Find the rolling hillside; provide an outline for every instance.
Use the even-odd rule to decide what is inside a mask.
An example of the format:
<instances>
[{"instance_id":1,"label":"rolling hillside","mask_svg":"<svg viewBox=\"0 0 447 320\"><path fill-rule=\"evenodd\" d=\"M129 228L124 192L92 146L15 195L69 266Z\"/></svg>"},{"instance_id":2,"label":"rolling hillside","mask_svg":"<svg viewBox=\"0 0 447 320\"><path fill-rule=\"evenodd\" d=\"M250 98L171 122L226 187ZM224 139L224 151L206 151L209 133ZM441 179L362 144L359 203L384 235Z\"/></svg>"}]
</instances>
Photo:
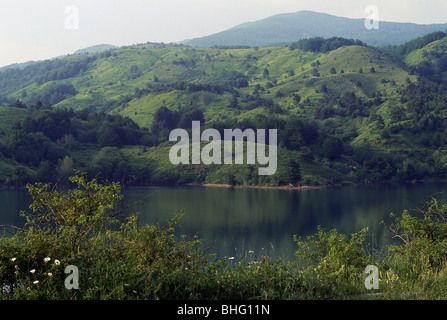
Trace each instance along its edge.
<instances>
[{"instance_id":1,"label":"rolling hillside","mask_svg":"<svg viewBox=\"0 0 447 320\"><path fill-rule=\"evenodd\" d=\"M7 184L36 180L46 172L54 172L55 178L65 175L70 168L83 168L92 173L103 172L109 177L136 176L138 183L168 184L195 182L227 183L239 185L277 185L296 183L319 185L389 180L410 180L426 178L443 178L447 173L445 120L447 116L447 94L442 86L376 49L357 43L350 45L340 45L327 52L298 50L299 45L255 48L193 48L180 45L146 44L120 48L95 54L78 54L34 64L22 69L10 69L0 72L1 132L0 147L0 179ZM191 128L191 120L201 120L204 128L276 128L279 132L279 166L277 174L271 177L257 177L253 166L213 166L199 165L173 166L169 161L169 131L176 127ZM435 46L442 51L442 38L406 56L415 62L422 52ZM46 152L23 158L20 150L30 149L29 140ZM329 38L326 43L346 43Z\"/></svg>"},{"instance_id":2,"label":"rolling hillside","mask_svg":"<svg viewBox=\"0 0 447 320\"><path fill-rule=\"evenodd\" d=\"M396 65L387 57L368 47L356 46L343 47L325 54L290 49L286 47L275 47L255 49L198 49L178 47L150 48L143 45L129 48L114 50L109 56L71 56L58 67L48 73L58 76L78 64L86 65L72 76L65 79L44 81L37 69L35 78L21 77L12 90L5 78L5 89L0 91L4 100L12 102L18 100L28 103L38 101L58 107L69 107L76 110L86 108L118 112L135 120L139 125L149 127L152 121L152 114L163 105L173 108L190 104L193 99L195 104L204 108L208 119L215 119L220 115L219 108L225 108L233 94L233 89L226 90L229 84L239 79L245 82L237 88L240 94L250 95L258 86L262 96L274 99L279 106L286 109L292 105L290 99L293 94L299 94L303 100L308 99L315 102L325 95L318 90L324 83L331 92L353 91L363 97L368 97L374 92L382 91L390 94L405 85L407 77L416 78ZM205 90L189 88L193 85L201 86L212 85L222 85L220 89L205 88ZM234 110L229 116L236 116L241 110ZM390 84L391 79L395 81L395 86ZM370 72L371 68L376 69L375 73ZM335 68L335 73L331 73L331 68ZM203 99L196 99L199 94Z\"/></svg>"}]
</instances>

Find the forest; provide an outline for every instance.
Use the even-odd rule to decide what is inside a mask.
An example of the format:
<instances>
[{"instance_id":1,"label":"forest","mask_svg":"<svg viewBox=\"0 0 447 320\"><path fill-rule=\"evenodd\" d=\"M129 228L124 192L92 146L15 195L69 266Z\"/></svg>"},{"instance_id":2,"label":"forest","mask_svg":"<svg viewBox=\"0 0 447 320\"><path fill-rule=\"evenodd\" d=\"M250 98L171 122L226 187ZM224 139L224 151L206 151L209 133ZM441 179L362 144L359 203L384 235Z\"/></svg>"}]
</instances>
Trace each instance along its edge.
<instances>
[{"instance_id":1,"label":"forest","mask_svg":"<svg viewBox=\"0 0 447 320\"><path fill-rule=\"evenodd\" d=\"M291 44L289 47L291 50L298 49L306 51L319 52L326 53L341 47L344 46L357 45L362 46L366 45L362 41L358 40L342 38L343 37L332 37L328 39L321 37L315 37L313 38L303 39Z\"/></svg>"},{"instance_id":2,"label":"forest","mask_svg":"<svg viewBox=\"0 0 447 320\"><path fill-rule=\"evenodd\" d=\"M32 181L54 181L68 177L74 168L83 168L93 176L99 173L107 178L120 180L124 178L137 177L136 183L165 183L154 179L147 165L131 166L120 149L126 146L139 146L145 148L168 145L169 132L176 128L191 129L192 120L204 122L203 130L210 127L219 130L223 136L224 128L257 129L278 129L278 145L287 155L294 155L294 161L287 164L284 169L296 172L291 179L283 179L277 182L297 184L301 178L299 162L304 161L313 161L326 159L328 165L338 172L352 175L354 168L357 179L370 180L409 180L420 179L431 173L439 177L445 177L447 170L446 166L429 156L430 150L434 151L447 145L447 131L445 122L440 114L447 102L447 92L443 86L410 84L401 94L401 99L409 101L407 109L399 108L392 111L390 124L386 127L380 117L361 113L354 114L357 110L368 109L367 103L356 97L354 93L346 93L339 97L333 97L315 110L315 119L329 118L335 116L363 116L375 125L383 137L399 134L418 137L417 144L423 146L427 151L426 160L418 162L385 152L378 152L366 144L353 147L347 143L347 139L332 136L314 120L258 114L254 119L227 119L210 124L205 121L203 112L197 108L184 108L174 112L163 106L155 114L151 128L140 128L131 118L85 110L77 111L62 109L54 109L41 103L29 106L19 102L8 108L26 108L29 114L20 122L15 123L8 137L8 144L0 144L0 159L11 159L20 164L14 171L14 183L23 184ZM76 155L80 149L91 150L91 161L80 161ZM29 174L21 165L32 168L36 174ZM236 175L231 180L237 184L244 180ZM341 108L337 110L333 109L334 99ZM258 180L253 173L250 179Z\"/></svg>"},{"instance_id":3,"label":"forest","mask_svg":"<svg viewBox=\"0 0 447 320\"><path fill-rule=\"evenodd\" d=\"M0 180L4 187L23 187L27 182L40 181L51 182L64 181L76 169L85 170L89 175L138 184L222 183L236 185L264 185L275 186L291 184L324 185L365 183L381 181L412 181L422 179L444 179L447 173L445 146L447 142L447 93L444 78L445 65L445 32L436 32L398 46L373 48L357 40L336 37L304 39L281 47L252 48L241 46L200 49L176 45L158 45L151 43L90 54L85 53L0 71L0 144ZM210 166L200 165L174 166L168 161L169 132L176 128L190 129L193 120L201 121L201 129L213 128L222 133L226 128L277 129L279 149L278 173L272 177L258 177L254 165L232 166Z\"/></svg>"}]
</instances>

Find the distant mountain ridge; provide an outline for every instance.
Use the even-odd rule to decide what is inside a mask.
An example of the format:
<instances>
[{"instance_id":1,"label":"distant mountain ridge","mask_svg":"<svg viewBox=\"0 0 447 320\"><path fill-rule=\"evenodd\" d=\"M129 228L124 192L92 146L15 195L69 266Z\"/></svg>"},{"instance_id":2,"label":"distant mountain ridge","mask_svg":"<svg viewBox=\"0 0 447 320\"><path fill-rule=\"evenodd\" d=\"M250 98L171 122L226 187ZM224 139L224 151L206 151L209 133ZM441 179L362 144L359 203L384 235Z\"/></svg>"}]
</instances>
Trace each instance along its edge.
<instances>
[{"instance_id":1,"label":"distant mountain ridge","mask_svg":"<svg viewBox=\"0 0 447 320\"><path fill-rule=\"evenodd\" d=\"M100 45L95 45L91 46L81 49L75 50L77 51L73 52L74 55L87 54L95 54L115 49L120 48L118 47L113 45L107 44L98 44ZM21 63L16 63L0 67L0 72L3 71L10 69L23 69L31 65L43 62L45 60L42 60L38 61L29 61ZM66 56L67 55L51 58L53 59L62 58ZM47 60L51 60L49 59L44 59Z\"/></svg>"},{"instance_id":2,"label":"distant mountain ridge","mask_svg":"<svg viewBox=\"0 0 447 320\"><path fill-rule=\"evenodd\" d=\"M379 21L379 29L366 29L365 24L365 19L354 19L336 16L324 13L309 11L299 11L294 13L287 13L275 15L258 21L244 23L227 30L200 38L186 40L184 44L195 47L229 46L233 45L266 46L283 43L289 43L306 38L317 37L331 37L335 36L360 40L371 46L377 46L398 45L435 31L447 31L447 24L424 24L389 22Z\"/></svg>"}]
</instances>

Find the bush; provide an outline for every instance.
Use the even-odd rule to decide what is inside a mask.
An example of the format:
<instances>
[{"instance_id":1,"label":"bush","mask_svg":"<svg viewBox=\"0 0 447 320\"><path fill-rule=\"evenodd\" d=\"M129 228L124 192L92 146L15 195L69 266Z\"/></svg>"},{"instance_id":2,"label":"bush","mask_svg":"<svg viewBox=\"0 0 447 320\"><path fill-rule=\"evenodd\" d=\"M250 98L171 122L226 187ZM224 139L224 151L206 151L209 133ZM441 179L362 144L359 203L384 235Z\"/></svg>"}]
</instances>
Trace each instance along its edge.
<instances>
[{"instance_id":1,"label":"bush","mask_svg":"<svg viewBox=\"0 0 447 320\"><path fill-rule=\"evenodd\" d=\"M165 227L159 224L139 228L137 216L133 214L125 216L122 205L121 185L117 183L100 184L96 179L88 181L83 173L70 178L73 188L66 190L59 190L48 184L39 183L27 186L33 201L30 207L32 213L22 213L28 221L23 229L11 238L2 238L0 244L0 279L6 298L19 299L120 299L138 297L148 299L186 298L185 282L192 279L189 270L198 271L202 262L202 251L198 248L199 242L196 238L178 240L175 232L182 214L177 214ZM67 276L64 272L64 268L69 265L75 265L79 271L79 290L67 290L64 286L64 280Z\"/></svg>"},{"instance_id":2,"label":"bush","mask_svg":"<svg viewBox=\"0 0 447 320\"><path fill-rule=\"evenodd\" d=\"M223 300L244 299L323 299L369 297L384 299L421 299L444 298L447 281L447 205L440 205L433 197L423 203L413 216L406 209L400 218L392 214L393 221L390 226L394 238L402 240L403 244L390 246L385 249L386 255L376 255L377 251L370 250L366 242L367 228L350 235L341 234L335 230L327 231L321 227L304 241L298 236L293 237L298 246L296 256L305 262L286 261L250 251L235 257L216 259L207 253L197 237L178 236L177 232L183 213L178 213L164 226L160 224L139 226L137 214L127 214L129 209L122 205L122 185L118 183L99 183L97 179L87 180L86 175L79 172L69 179L72 184L70 189L60 189L48 184L38 183L27 186L33 201L29 213L22 213L27 219L25 227L9 238L0 238L0 284L2 288L0 299L138 299L163 300L218 299ZM369 264L379 267L380 295L366 295L372 293L365 288L365 269ZM70 290L65 287L67 266L77 266L79 273L79 288Z\"/></svg>"},{"instance_id":3,"label":"bush","mask_svg":"<svg viewBox=\"0 0 447 320\"><path fill-rule=\"evenodd\" d=\"M367 228L353 234L349 238L347 235L338 233L336 230L327 231L318 226L318 232L314 235L307 237L307 241L303 241L300 237L294 237L299 247L295 254L301 259L308 263L303 273L303 277L312 289L310 293L317 298L331 299L342 296L350 296L365 293L365 288L363 285L364 271L366 266L374 264L374 259L365 251L365 240Z\"/></svg>"},{"instance_id":4,"label":"bush","mask_svg":"<svg viewBox=\"0 0 447 320\"><path fill-rule=\"evenodd\" d=\"M307 237L307 241L302 241L301 237L294 236L299 248L295 253L299 258L305 261L311 266L316 266L316 269L320 270L318 273L337 280L346 280L353 277L357 277L363 272L365 267L373 262L371 258L366 253L363 247L367 231L367 228L353 234L349 238L347 235L338 233L336 230L327 231L318 226L318 232L314 235Z\"/></svg>"},{"instance_id":5,"label":"bush","mask_svg":"<svg viewBox=\"0 0 447 320\"><path fill-rule=\"evenodd\" d=\"M404 210L401 217L396 217L393 213L391 216L395 219L390 228L394 238L402 241L404 245L395 245L389 247L393 254L393 260L389 263L394 269L400 273L414 278L418 277L425 272L437 272L443 268L447 259L447 204L440 206L435 198L431 199L422 203L416 211L416 215L412 215L408 210Z\"/></svg>"}]
</instances>

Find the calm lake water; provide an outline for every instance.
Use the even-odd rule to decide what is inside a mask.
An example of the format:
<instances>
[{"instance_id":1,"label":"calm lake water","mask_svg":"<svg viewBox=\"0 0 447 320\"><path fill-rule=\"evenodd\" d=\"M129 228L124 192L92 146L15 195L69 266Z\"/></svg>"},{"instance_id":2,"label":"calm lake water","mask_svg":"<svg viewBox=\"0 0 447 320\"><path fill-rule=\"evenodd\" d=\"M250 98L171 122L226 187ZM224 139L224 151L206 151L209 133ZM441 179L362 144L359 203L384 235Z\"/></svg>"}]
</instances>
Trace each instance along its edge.
<instances>
[{"instance_id":1,"label":"calm lake water","mask_svg":"<svg viewBox=\"0 0 447 320\"><path fill-rule=\"evenodd\" d=\"M234 256L252 250L270 255L286 253L290 257L297 248L292 235L306 236L315 233L319 225L329 230L334 228L343 233L354 233L368 226L371 236L369 240L379 247L391 243L387 225L382 225L381 221L389 222L390 212L400 214L402 210L416 208L424 196L441 193L435 197L441 202L447 202L446 183L417 183L415 184L376 184L314 190L281 190L241 188L232 189L208 187L130 187L125 190L125 200L133 203L149 194L142 206L135 208L133 212L140 212L140 224L152 224L159 221L163 224L174 216L174 212L184 210L185 214L178 232L188 235L198 234L205 243L214 245L214 251L220 256ZM0 191L0 225L6 224L19 226L24 223L19 214L20 210L28 210L30 200L26 191Z\"/></svg>"}]
</instances>

